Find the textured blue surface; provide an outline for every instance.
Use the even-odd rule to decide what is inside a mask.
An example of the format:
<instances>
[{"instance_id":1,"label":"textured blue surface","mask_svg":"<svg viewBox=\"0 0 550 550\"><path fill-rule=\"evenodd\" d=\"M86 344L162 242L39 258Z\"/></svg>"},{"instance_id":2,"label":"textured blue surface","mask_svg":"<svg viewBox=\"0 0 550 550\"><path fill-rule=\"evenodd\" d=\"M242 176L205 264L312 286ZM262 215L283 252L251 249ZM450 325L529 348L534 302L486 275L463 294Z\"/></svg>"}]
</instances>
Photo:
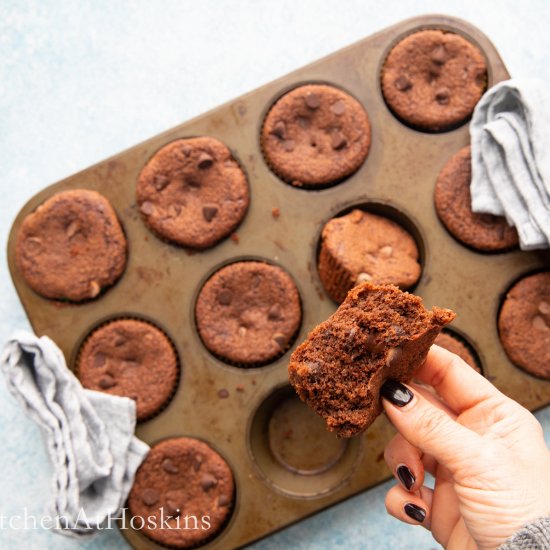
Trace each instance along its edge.
<instances>
[{"instance_id":1,"label":"textured blue surface","mask_svg":"<svg viewBox=\"0 0 550 550\"><path fill-rule=\"evenodd\" d=\"M550 80L550 65L545 58L550 50L550 3L544 0L526 2L461 0L394 1L390 3L369 0L245 1L88 1L32 0L15 2L0 0L0 186L4 197L0 204L0 232L4 247L14 215L31 196L46 185L116 153L204 111L383 28L406 17L433 12L459 16L475 24L492 39L514 77L537 75ZM255 544L256 549L433 548L438 546L422 528L403 525L386 515L383 498L390 484L384 484ZM0 382L0 495L0 515L20 514L26 505L29 514L40 515L45 509L50 489L50 471L38 429L26 419ZM127 548L118 531L106 532L84 544L40 530L0 530L0 548L73 550L80 546L95 550ZM0 264L0 341L4 341L13 329L29 326L8 275L4 258ZM538 414L550 443L550 408Z\"/></svg>"}]
</instances>

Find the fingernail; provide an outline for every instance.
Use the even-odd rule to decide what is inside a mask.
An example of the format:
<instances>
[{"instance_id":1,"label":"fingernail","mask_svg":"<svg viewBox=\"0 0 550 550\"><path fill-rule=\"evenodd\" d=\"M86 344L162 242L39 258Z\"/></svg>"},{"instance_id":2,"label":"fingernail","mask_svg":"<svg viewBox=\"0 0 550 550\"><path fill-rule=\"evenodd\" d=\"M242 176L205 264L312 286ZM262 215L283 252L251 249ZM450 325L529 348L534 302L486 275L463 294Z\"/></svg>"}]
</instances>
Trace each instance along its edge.
<instances>
[{"instance_id":1,"label":"fingernail","mask_svg":"<svg viewBox=\"0 0 550 550\"><path fill-rule=\"evenodd\" d=\"M403 465L398 466L396 472L399 479L406 489L410 491L415 481L415 477L411 471L406 465L402 464Z\"/></svg>"},{"instance_id":2,"label":"fingernail","mask_svg":"<svg viewBox=\"0 0 550 550\"><path fill-rule=\"evenodd\" d=\"M420 523L422 523L426 517L426 511L422 508L412 503L408 503L404 505L404 510L407 515L412 519Z\"/></svg>"},{"instance_id":3,"label":"fingernail","mask_svg":"<svg viewBox=\"0 0 550 550\"><path fill-rule=\"evenodd\" d=\"M399 407L402 407L406 405L413 399L414 395L407 387L397 381L389 379L381 386L381 393L382 397L388 400L393 404Z\"/></svg>"}]
</instances>

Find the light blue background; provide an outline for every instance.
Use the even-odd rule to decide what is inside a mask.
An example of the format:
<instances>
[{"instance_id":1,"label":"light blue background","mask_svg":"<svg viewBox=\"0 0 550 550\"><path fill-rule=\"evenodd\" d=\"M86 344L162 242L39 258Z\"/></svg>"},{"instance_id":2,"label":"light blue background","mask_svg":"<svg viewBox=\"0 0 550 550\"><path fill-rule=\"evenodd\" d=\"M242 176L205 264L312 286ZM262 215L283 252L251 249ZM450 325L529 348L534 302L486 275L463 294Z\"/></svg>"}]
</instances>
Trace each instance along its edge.
<instances>
[{"instance_id":1,"label":"light blue background","mask_svg":"<svg viewBox=\"0 0 550 550\"><path fill-rule=\"evenodd\" d=\"M0 230L3 248L13 219L22 205L41 188L282 75L405 18L424 13L446 13L467 19L484 31L497 46L511 74L517 77L541 76L550 82L550 67L547 56L550 49L550 2L543 0L520 1L411 1L335 0L147 1L104 1L0 0ZM255 544L254 549L433 548L438 546L422 528L403 525L385 513L384 496L390 485L385 484ZM50 496L50 469L39 433L0 383L0 514L19 514L26 505L30 514L41 515ZM0 530L0 548L112 549L127 547L116 529L84 543L42 531L16 531ZM12 286L4 257L0 264L0 342L4 342L13 329L29 326ZM550 407L538 414L550 442Z\"/></svg>"}]
</instances>

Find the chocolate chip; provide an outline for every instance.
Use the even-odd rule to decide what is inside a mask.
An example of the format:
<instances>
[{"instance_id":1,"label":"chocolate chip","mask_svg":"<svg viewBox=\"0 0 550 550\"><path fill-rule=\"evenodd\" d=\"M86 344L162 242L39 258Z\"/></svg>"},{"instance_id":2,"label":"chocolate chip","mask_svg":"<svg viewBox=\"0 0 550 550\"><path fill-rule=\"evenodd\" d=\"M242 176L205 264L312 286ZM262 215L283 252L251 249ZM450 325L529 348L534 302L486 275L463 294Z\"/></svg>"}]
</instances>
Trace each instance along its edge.
<instances>
[{"instance_id":1,"label":"chocolate chip","mask_svg":"<svg viewBox=\"0 0 550 550\"><path fill-rule=\"evenodd\" d=\"M189 156L192 150L192 149L189 145L185 144L183 144L180 149L184 156L187 157Z\"/></svg>"},{"instance_id":2,"label":"chocolate chip","mask_svg":"<svg viewBox=\"0 0 550 550\"><path fill-rule=\"evenodd\" d=\"M203 214L203 216L207 222L210 222L217 215L218 211L218 207L214 205L205 205L202 210Z\"/></svg>"},{"instance_id":3,"label":"chocolate chip","mask_svg":"<svg viewBox=\"0 0 550 550\"><path fill-rule=\"evenodd\" d=\"M361 272L357 277L357 282L359 283L367 281L370 281L374 278L370 274L365 272Z\"/></svg>"},{"instance_id":4,"label":"chocolate chip","mask_svg":"<svg viewBox=\"0 0 550 550\"><path fill-rule=\"evenodd\" d=\"M550 314L550 303L547 302L543 300L539 303L538 307L538 311L543 314L546 315Z\"/></svg>"},{"instance_id":5,"label":"chocolate chip","mask_svg":"<svg viewBox=\"0 0 550 550\"><path fill-rule=\"evenodd\" d=\"M162 467L165 472L172 474L177 474L179 471L179 469L172 459L168 458L165 458L162 463Z\"/></svg>"},{"instance_id":6,"label":"chocolate chip","mask_svg":"<svg viewBox=\"0 0 550 550\"><path fill-rule=\"evenodd\" d=\"M141 499L143 503L147 506L151 506L155 504L159 501L159 495L157 491L151 488L147 488L142 491L141 495Z\"/></svg>"},{"instance_id":7,"label":"chocolate chip","mask_svg":"<svg viewBox=\"0 0 550 550\"><path fill-rule=\"evenodd\" d=\"M392 256L393 252L393 248L390 246L385 246L381 248L380 247L379 253L380 257L388 259L386 258L388 258Z\"/></svg>"},{"instance_id":8,"label":"chocolate chip","mask_svg":"<svg viewBox=\"0 0 550 550\"><path fill-rule=\"evenodd\" d=\"M378 353L382 352L385 348L385 344L383 340L379 337L378 337L373 333L369 333L365 342L365 346L369 352L374 353Z\"/></svg>"},{"instance_id":9,"label":"chocolate chip","mask_svg":"<svg viewBox=\"0 0 550 550\"><path fill-rule=\"evenodd\" d=\"M282 121L278 121L274 126L272 132L275 136L281 139L284 139L286 134L286 126L284 122Z\"/></svg>"},{"instance_id":10,"label":"chocolate chip","mask_svg":"<svg viewBox=\"0 0 550 550\"><path fill-rule=\"evenodd\" d=\"M345 136L340 132L336 132L332 134L331 139L331 145L334 150L339 150L343 148L347 145L347 140Z\"/></svg>"},{"instance_id":11,"label":"chocolate chip","mask_svg":"<svg viewBox=\"0 0 550 550\"><path fill-rule=\"evenodd\" d=\"M389 350L386 360L386 365L390 368L394 367L400 360L403 354L403 351L401 347L396 347Z\"/></svg>"},{"instance_id":12,"label":"chocolate chip","mask_svg":"<svg viewBox=\"0 0 550 550\"><path fill-rule=\"evenodd\" d=\"M533 317L532 322L532 326L537 330L542 331L546 331L550 330L545 320L542 316L538 315L537 315Z\"/></svg>"},{"instance_id":13,"label":"chocolate chip","mask_svg":"<svg viewBox=\"0 0 550 550\"><path fill-rule=\"evenodd\" d=\"M450 92L448 88L444 87L438 89L435 94L435 98L438 103L442 105L445 105L449 103L450 96Z\"/></svg>"},{"instance_id":14,"label":"chocolate chip","mask_svg":"<svg viewBox=\"0 0 550 550\"><path fill-rule=\"evenodd\" d=\"M104 354L100 352L99 352L94 355L94 365L95 367L99 367L103 366L106 362L106 358Z\"/></svg>"},{"instance_id":15,"label":"chocolate chip","mask_svg":"<svg viewBox=\"0 0 550 550\"><path fill-rule=\"evenodd\" d=\"M320 104L320 99L319 95L313 92L308 92L305 96L305 102L308 108L312 109L316 109L319 108Z\"/></svg>"},{"instance_id":16,"label":"chocolate chip","mask_svg":"<svg viewBox=\"0 0 550 550\"><path fill-rule=\"evenodd\" d=\"M156 190L158 191L162 191L170 182L169 178L165 176L161 175L156 175L154 179L154 183L153 184Z\"/></svg>"},{"instance_id":17,"label":"chocolate chip","mask_svg":"<svg viewBox=\"0 0 550 550\"><path fill-rule=\"evenodd\" d=\"M195 471L198 471L201 467L202 463L204 462L204 458L202 455L198 454L197 453L194 457L193 462L193 466Z\"/></svg>"},{"instance_id":18,"label":"chocolate chip","mask_svg":"<svg viewBox=\"0 0 550 550\"><path fill-rule=\"evenodd\" d=\"M438 65L443 65L447 60L448 56L444 46L442 45L437 45L431 52L430 58L432 62Z\"/></svg>"},{"instance_id":19,"label":"chocolate chip","mask_svg":"<svg viewBox=\"0 0 550 550\"><path fill-rule=\"evenodd\" d=\"M269 321L276 321L281 319L282 317L282 309L280 305L278 304L273 304L270 308L267 316Z\"/></svg>"},{"instance_id":20,"label":"chocolate chip","mask_svg":"<svg viewBox=\"0 0 550 550\"><path fill-rule=\"evenodd\" d=\"M406 91L412 88L412 83L406 76L402 75L401 75L395 80L394 84L397 90L400 91Z\"/></svg>"},{"instance_id":21,"label":"chocolate chip","mask_svg":"<svg viewBox=\"0 0 550 550\"><path fill-rule=\"evenodd\" d=\"M272 338L276 342L279 347L283 349L286 345L287 343L287 339L284 334L280 333L275 333Z\"/></svg>"},{"instance_id":22,"label":"chocolate chip","mask_svg":"<svg viewBox=\"0 0 550 550\"><path fill-rule=\"evenodd\" d=\"M101 288L98 282L96 281L91 281L89 285L89 297L94 298L99 295Z\"/></svg>"},{"instance_id":23,"label":"chocolate chip","mask_svg":"<svg viewBox=\"0 0 550 550\"><path fill-rule=\"evenodd\" d=\"M181 513L181 510L179 506L175 501L168 499L167 499L165 504L164 509L166 512L167 516L175 518L179 517Z\"/></svg>"},{"instance_id":24,"label":"chocolate chip","mask_svg":"<svg viewBox=\"0 0 550 550\"><path fill-rule=\"evenodd\" d=\"M229 397L229 392L227 389L223 388L218 391L218 397L223 399Z\"/></svg>"},{"instance_id":25,"label":"chocolate chip","mask_svg":"<svg viewBox=\"0 0 550 550\"><path fill-rule=\"evenodd\" d=\"M205 152L203 152L199 155L198 160L198 168L201 169L206 169L212 166L214 162L214 161L213 157L209 154Z\"/></svg>"},{"instance_id":26,"label":"chocolate chip","mask_svg":"<svg viewBox=\"0 0 550 550\"><path fill-rule=\"evenodd\" d=\"M303 129L307 129L310 127L311 123L310 119L308 117L304 117L300 116L296 118L296 121L301 128Z\"/></svg>"},{"instance_id":27,"label":"chocolate chip","mask_svg":"<svg viewBox=\"0 0 550 550\"><path fill-rule=\"evenodd\" d=\"M477 73L475 77L475 84L481 87L485 87L487 83L487 75L486 71L482 71Z\"/></svg>"},{"instance_id":28,"label":"chocolate chip","mask_svg":"<svg viewBox=\"0 0 550 550\"><path fill-rule=\"evenodd\" d=\"M108 389L116 385L116 381L113 376L109 374L104 374L99 381L99 385L101 389Z\"/></svg>"},{"instance_id":29,"label":"chocolate chip","mask_svg":"<svg viewBox=\"0 0 550 550\"><path fill-rule=\"evenodd\" d=\"M171 204L168 208L168 217L173 218L174 218L178 217L181 211L181 207L178 205Z\"/></svg>"},{"instance_id":30,"label":"chocolate chip","mask_svg":"<svg viewBox=\"0 0 550 550\"><path fill-rule=\"evenodd\" d=\"M119 347L125 344L126 343L126 339L124 336L120 335L119 335L115 338L114 343L115 347Z\"/></svg>"},{"instance_id":31,"label":"chocolate chip","mask_svg":"<svg viewBox=\"0 0 550 550\"><path fill-rule=\"evenodd\" d=\"M200 483L203 490L207 491L218 484L217 480L213 475L209 473L206 473L201 476Z\"/></svg>"},{"instance_id":32,"label":"chocolate chip","mask_svg":"<svg viewBox=\"0 0 550 550\"><path fill-rule=\"evenodd\" d=\"M233 295L231 291L227 289L223 289L218 293L217 297L219 303L223 305L228 305L231 303Z\"/></svg>"},{"instance_id":33,"label":"chocolate chip","mask_svg":"<svg viewBox=\"0 0 550 550\"><path fill-rule=\"evenodd\" d=\"M223 507L227 506L230 502L230 499L225 495L220 495L220 496L218 499L218 505L219 507Z\"/></svg>"},{"instance_id":34,"label":"chocolate chip","mask_svg":"<svg viewBox=\"0 0 550 550\"><path fill-rule=\"evenodd\" d=\"M292 140L284 140L282 144L284 149L288 152L292 152L293 151L295 146L295 142Z\"/></svg>"},{"instance_id":35,"label":"chocolate chip","mask_svg":"<svg viewBox=\"0 0 550 550\"><path fill-rule=\"evenodd\" d=\"M81 227L79 222L75 220L74 220L67 226L66 230L66 234L69 239L70 239L77 233L81 230Z\"/></svg>"},{"instance_id":36,"label":"chocolate chip","mask_svg":"<svg viewBox=\"0 0 550 550\"><path fill-rule=\"evenodd\" d=\"M192 188L199 189L201 186L200 182L197 181L193 179L186 179L185 182L188 186Z\"/></svg>"},{"instance_id":37,"label":"chocolate chip","mask_svg":"<svg viewBox=\"0 0 550 550\"><path fill-rule=\"evenodd\" d=\"M330 109L335 115L339 116L343 115L346 109L346 107L344 101L340 100L339 100L335 102L335 103L331 105Z\"/></svg>"},{"instance_id":38,"label":"chocolate chip","mask_svg":"<svg viewBox=\"0 0 550 550\"><path fill-rule=\"evenodd\" d=\"M148 201L144 201L140 206L140 210L143 214L148 216L153 214L153 213L155 209L154 205L150 202Z\"/></svg>"},{"instance_id":39,"label":"chocolate chip","mask_svg":"<svg viewBox=\"0 0 550 550\"><path fill-rule=\"evenodd\" d=\"M483 213L485 214L480 214L476 215L478 222L482 225L488 228L493 228L495 224L497 221L497 217L491 214L489 214Z\"/></svg>"}]
</instances>

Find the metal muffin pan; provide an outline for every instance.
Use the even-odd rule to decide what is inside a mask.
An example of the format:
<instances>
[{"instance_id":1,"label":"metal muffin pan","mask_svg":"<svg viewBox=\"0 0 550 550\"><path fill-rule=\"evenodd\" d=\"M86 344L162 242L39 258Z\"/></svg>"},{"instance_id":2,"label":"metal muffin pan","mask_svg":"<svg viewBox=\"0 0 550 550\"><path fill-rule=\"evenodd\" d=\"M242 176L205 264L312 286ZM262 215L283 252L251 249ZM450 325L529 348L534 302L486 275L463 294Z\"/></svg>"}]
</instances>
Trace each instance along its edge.
<instances>
[{"instance_id":1,"label":"metal muffin pan","mask_svg":"<svg viewBox=\"0 0 550 550\"><path fill-rule=\"evenodd\" d=\"M25 205L14 222L8 245L8 261L15 286L36 334L50 336L61 347L72 369L82 340L101 322L116 317L141 317L156 324L170 336L177 349L182 370L179 386L170 404L158 416L137 426L137 436L151 444L168 437L184 435L199 438L212 445L230 464L236 481L236 500L232 517L222 533L203 548L226 549L245 545L383 481L390 476L382 458L384 447L394 432L383 416L364 434L344 444L325 436L319 454L326 462L314 465L306 459L321 439L306 436L319 428L319 420L294 402L286 379L290 350L270 365L247 369L231 367L212 356L202 344L195 325L194 306L200 286L220 266L243 259L263 259L284 268L297 282L304 314L297 342L302 341L310 330L333 313L337 307L324 293L316 268L318 240L324 222L356 204L396 213L398 221L411 229L420 246L423 270L414 292L423 297L426 306L437 305L452 308L458 315L452 326L467 339L480 358L485 375L501 390L532 410L550 403L550 383L528 375L510 363L499 341L496 320L502 298L512 283L524 274L548 268L550 257L547 253L517 251L491 255L474 252L457 242L438 221L433 202L434 181L447 160L469 141L468 124L448 132L433 134L416 131L396 120L382 98L379 75L388 50L405 35L428 27L459 33L478 46L487 58L489 86L510 76L491 42L476 28L460 20L444 16L423 16L399 23L49 187L36 195ZM95 189L108 198L117 211L129 243L128 265L119 282L94 301L79 305L49 301L34 293L25 283L15 265L15 237L24 217L55 192L75 188ZM216 137L228 146L247 174L251 192L250 208L237 234L206 251L193 253L161 241L147 230L137 211L135 193L138 176L145 163L158 149L175 139L204 135ZM345 89L363 104L371 120L372 144L368 158L356 173L335 186L316 191L294 188L273 175L262 156L259 139L263 118L274 101L288 90L308 82L324 82ZM162 548L135 530L122 531L135 549ZM300 417L288 427L287 408ZM273 208L281 210L279 219L271 215Z\"/></svg>"}]
</instances>

